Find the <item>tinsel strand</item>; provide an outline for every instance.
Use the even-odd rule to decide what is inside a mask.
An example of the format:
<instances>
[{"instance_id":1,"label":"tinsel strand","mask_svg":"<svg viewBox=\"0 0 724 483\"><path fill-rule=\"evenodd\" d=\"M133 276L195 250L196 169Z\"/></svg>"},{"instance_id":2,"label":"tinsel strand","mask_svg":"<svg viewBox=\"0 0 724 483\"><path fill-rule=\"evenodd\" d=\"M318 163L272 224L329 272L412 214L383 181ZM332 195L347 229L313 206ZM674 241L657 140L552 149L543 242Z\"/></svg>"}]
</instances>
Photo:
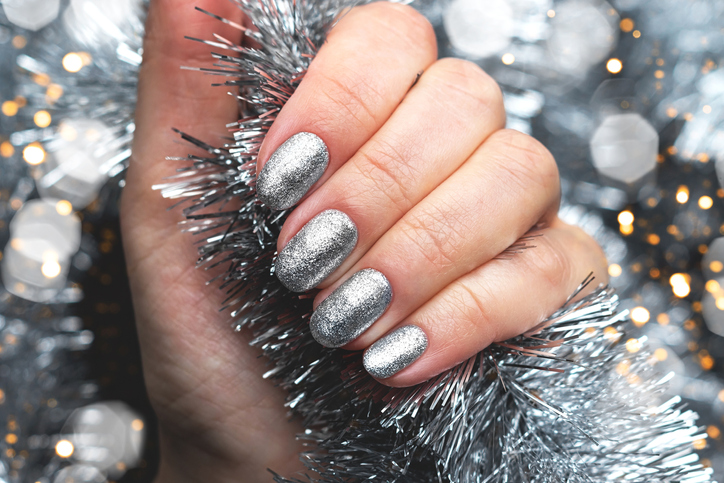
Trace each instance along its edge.
<instances>
[{"instance_id":1,"label":"tinsel strand","mask_svg":"<svg viewBox=\"0 0 724 483\"><path fill-rule=\"evenodd\" d=\"M312 298L293 295L280 286L273 273L276 239L287 213L273 213L255 201L256 154L277 113L294 91L335 17L352 1L236 0L258 31L248 33L260 47L251 49L219 38L206 42L234 53L228 55L214 54L215 66L201 70L228 77L224 85L239 88L239 100L248 108L241 120L230 127L235 142L217 148L183 133L183 138L208 152L207 156L189 156L191 166L180 168L176 178L158 187L165 197L184 202L184 229L201 237L198 267L227 266L226 274L220 280L234 327L253 331L252 345L260 347L271 363L265 378L272 378L289 393L287 407L302 418L307 431L299 437L312 444L302 459L322 483L352 480L482 482L525 481L547 482L624 480L636 482L709 481L709 472L696 462L691 443L701 437L694 423L695 414L679 407L678 400L659 401L666 378L655 375L645 351L629 354L624 347L626 312L617 313L618 296L604 286L584 298L568 303L535 331L494 346L432 380L413 388L393 389L380 385L362 370L359 354L319 347L307 330ZM275 476L276 482L302 481Z\"/></svg>"}]
</instances>

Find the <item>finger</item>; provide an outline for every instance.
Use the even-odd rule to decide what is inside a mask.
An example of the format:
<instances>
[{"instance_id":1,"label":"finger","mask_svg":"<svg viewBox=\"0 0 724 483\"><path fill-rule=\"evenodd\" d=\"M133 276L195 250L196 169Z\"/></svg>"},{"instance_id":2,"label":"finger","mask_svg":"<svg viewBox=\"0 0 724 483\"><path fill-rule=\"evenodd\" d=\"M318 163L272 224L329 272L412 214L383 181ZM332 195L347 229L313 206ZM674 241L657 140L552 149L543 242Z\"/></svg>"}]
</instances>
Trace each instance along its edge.
<instances>
[{"instance_id":1,"label":"finger","mask_svg":"<svg viewBox=\"0 0 724 483\"><path fill-rule=\"evenodd\" d=\"M279 114L268 134L259 152L257 191L260 201L274 209L286 209L297 203L307 192L322 183L345 162L383 125L413 84L417 75L435 61L437 54L435 35L431 25L423 16L410 7L384 2L378 2L351 9L331 31L326 42L313 61L298 88Z\"/></svg>"},{"instance_id":2,"label":"finger","mask_svg":"<svg viewBox=\"0 0 724 483\"><path fill-rule=\"evenodd\" d=\"M387 336L371 346L365 354L365 365L372 375L392 386L408 386L422 382L471 357L495 341L504 341L534 327L560 308L590 272L594 272L595 282L588 289L607 282L606 260L601 250L592 239L579 229L565 224L558 219L535 240L535 247L523 251L506 260L495 259L452 283L403 322L404 330L391 337ZM387 378L395 370L399 371Z\"/></svg>"},{"instance_id":3,"label":"finger","mask_svg":"<svg viewBox=\"0 0 724 483\"><path fill-rule=\"evenodd\" d=\"M181 66L201 66L210 63L210 48L203 44L185 39L185 34L201 38L211 38L215 32L231 40L241 41L241 32L211 17L195 10L195 5L239 23L243 20L241 11L230 2L223 0L155 0L150 4L144 43L144 57L139 76L138 105L133 153L127 175L122 205L124 229L128 230L126 247L130 269L148 253L165 253L172 244L159 249L157 240L178 236L179 212L165 210L168 204L151 187L176 171L175 163L166 161L167 157L185 157L189 151L189 144L181 143L173 127L205 139L223 134L223 126L237 118L237 104L229 95L227 87L211 88L212 78L196 72L181 70ZM193 250L187 246L189 255Z\"/></svg>"},{"instance_id":4,"label":"finger","mask_svg":"<svg viewBox=\"0 0 724 483\"><path fill-rule=\"evenodd\" d=\"M517 131L502 130L493 134L453 175L413 208L398 222L334 285L318 294L321 301L348 278L362 269L371 268L384 274L394 295L385 313L365 332L349 345L349 349L361 349L372 343L450 283L498 255L538 223L551 220L557 209L560 191L557 168L553 157L538 141ZM311 321L319 320L319 327L340 331L343 326L355 327L355 317L338 319L334 303L331 308L319 306ZM348 332L352 336L358 336L358 330Z\"/></svg>"},{"instance_id":5,"label":"finger","mask_svg":"<svg viewBox=\"0 0 724 483\"><path fill-rule=\"evenodd\" d=\"M194 9L195 5L238 22L242 21L242 12L227 0L156 0L150 3L144 43L144 57L139 76L138 108L136 114L136 129L131 160L122 199L121 218L128 269L137 306L145 300L160 301L165 294L160 293L173 281L174 287L187 267L177 260L195 260L195 250L177 227L181 217L180 212L166 210L169 204L151 187L175 172L176 166L165 159L169 156L185 157L190 150L187 144L179 142L178 135L171 130L175 127L201 137L220 133L226 123L236 118L237 107L224 88L211 88L211 78L196 72L181 70L181 66L207 65L210 60L210 49L203 44L185 39L185 34L207 39L215 32L240 41L242 33ZM194 272L187 280L189 286L200 282L206 275ZM157 319L149 318L149 325L157 325ZM160 284L159 277L165 278Z\"/></svg>"},{"instance_id":6,"label":"finger","mask_svg":"<svg viewBox=\"0 0 724 483\"><path fill-rule=\"evenodd\" d=\"M144 45L144 60L140 70L135 138L121 206L121 219L127 263L143 359L144 376L163 427L172 431L182 427L184 435L162 439L164 459L175 453L171 446L196 445L202 448L201 454L222 466L247 458L260 465L284 469L297 447L292 438L296 428L277 414L276 407L283 405L283 395L271 385L259 381L264 362L240 340L224 336L228 325L216 323L223 295L216 287L206 284L209 274L194 269L195 249L187 236L178 230L179 212L167 210L169 203L150 187L176 171L175 163L166 161L167 156L186 156L190 146L179 141L172 128L177 128L203 139L224 134L224 125L237 119L237 105L226 87L212 88L214 78L195 72L181 70L181 66L206 66L211 61L210 48L183 37L211 38L216 33L236 42L241 40L240 32L193 9L197 6L238 23L242 21L241 11L229 0L153 0L150 5ZM260 438L276 441L273 450L255 451L251 441ZM268 421L269 425L249 428L248 412L265 413L260 419ZM254 391L222 393L212 388L251 387ZM209 429L209 421L224 421L226 430L216 433ZM214 404L193 404L200 399ZM263 475L250 474L250 478L263 478Z\"/></svg>"},{"instance_id":7,"label":"finger","mask_svg":"<svg viewBox=\"0 0 724 483\"><path fill-rule=\"evenodd\" d=\"M144 57L139 76L138 104L133 152L127 175L123 199L125 224L135 235L128 240L129 262L133 265L138 253L146 253L159 237L173 236L179 233L176 224L180 218L179 212L164 210L168 204L150 187L166 177L175 173L176 165L166 157L185 157L190 150L188 144L179 142L179 136L171 130L176 128L200 138L213 139L223 134L224 125L237 119L238 108L226 87L211 88L213 78L196 72L181 70L182 66L207 66L211 59L211 49L204 44L185 39L186 35L202 38L211 38L216 33L239 43L243 35L240 31L196 10L195 5L238 23L244 21L241 11L230 2L223 0L156 0L150 3L144 43Z\"/></svg>"},{"instance_id":8,"label":"finger","mask_svg":"<svg viewBox=\"0 0 724 483\"><path fill-rule=\"evenodd\" d=\"M500 87L475 64L457 59L443 59L433 64L423 75L383 127L343 166L322 186L297 207L287 220L279 237L278 244L280 250L313 217L326 210L332 209L342 211L353 220L358 230L358 241L353 251L340 267L319 286L324 287L335 281L368 251L370 247L406 213L463 164L490 134L502 128L505 122L505 114ZM304 281L297 277L287 277L281 272L277 272L281 281L291 278L295 286ZM315 273L314 279L304 284L303 289L311 288L324 273Z\"/></svg>"}]
</instances>

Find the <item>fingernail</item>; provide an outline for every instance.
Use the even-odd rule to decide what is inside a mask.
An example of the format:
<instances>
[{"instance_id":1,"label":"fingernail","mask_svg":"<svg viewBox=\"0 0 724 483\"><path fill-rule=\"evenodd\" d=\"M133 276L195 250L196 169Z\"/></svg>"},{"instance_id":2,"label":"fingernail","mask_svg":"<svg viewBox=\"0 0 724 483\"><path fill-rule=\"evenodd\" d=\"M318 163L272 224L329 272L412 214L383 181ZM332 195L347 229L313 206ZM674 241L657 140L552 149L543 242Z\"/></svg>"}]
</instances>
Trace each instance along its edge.
<instances>
[{"instance_id":1,"label":"fingernail","mask_svg":"<svg viewBox=\"0 0 724 483\"><path fill-rule=\"evenodd\" d=\"M422 329L413 325L407 325L396 330L371 345L364 354L363 361L365 369L374 377L380 379L385 379L390 377L412 364L424 353L428 345L427 337Z\"/></svg>"},{"instance_id":2,"label":"fingernail","mask_svg":"<svg viewBox=\"0 0 724 483\"><path fill-rule=\"evenodd\" d=\"M382 273L373 269L364 269L357 272L340 286L320 304L312 316L310 322L310 329L315 340L326 347L341 347L355 339L370 327L386 310L392 299L392 291L390 283Z\"/></svg>"},{"instance_id":3,"label":"fingernail","mask_svg":"<svg viewBox=\"0 0 724 483\"><path fill-rule=\"evenodd\" d=\"M323 140L313 133L302 132L292 136L276 150L260 172L256 186L258 199L272 209L281 210L294 206L322 176L326 170L329 160L328 150Z\"/></svg>"},{"instance_id":4,"label":"fingernail","mask_svg":"<svg viewBox=\"0 0 724 483\"><path fill-rule=\"evenodd\" d=\"M289 242L279 254L275 265L276 275L285 287L294 292L303 292L315 287L339 267L352 251L357 243L358 233L355 223L345 214L337 210L328 210L319 214L307 223Z\"/></svg>"}]
</instances>

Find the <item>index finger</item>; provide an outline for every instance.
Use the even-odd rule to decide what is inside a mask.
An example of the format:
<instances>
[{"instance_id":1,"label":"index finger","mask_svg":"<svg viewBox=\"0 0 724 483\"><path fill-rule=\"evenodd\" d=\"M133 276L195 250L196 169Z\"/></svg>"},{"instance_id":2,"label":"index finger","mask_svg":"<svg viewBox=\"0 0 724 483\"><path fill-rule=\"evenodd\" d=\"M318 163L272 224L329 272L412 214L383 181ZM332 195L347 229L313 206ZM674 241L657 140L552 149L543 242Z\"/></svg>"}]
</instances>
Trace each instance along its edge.
<instances>
[{"instance_id":1,"label":"index finger","mask_svg":"<svg viewBox=\"0 0 724 483\"><path fill-rule=\"evenodd\" d=\"M379 2L351 9L330 32L327 41L313 61L298 88L280 112L261 147L258 159L259 176L257 190L260 200L273 209L286 209L296 204L309 191L322 183L345 162L382 126L402 100L420 73L436 60L437 49L434 31L429 22L411 7L384 2Z\"/></svg>"}]
</instances>

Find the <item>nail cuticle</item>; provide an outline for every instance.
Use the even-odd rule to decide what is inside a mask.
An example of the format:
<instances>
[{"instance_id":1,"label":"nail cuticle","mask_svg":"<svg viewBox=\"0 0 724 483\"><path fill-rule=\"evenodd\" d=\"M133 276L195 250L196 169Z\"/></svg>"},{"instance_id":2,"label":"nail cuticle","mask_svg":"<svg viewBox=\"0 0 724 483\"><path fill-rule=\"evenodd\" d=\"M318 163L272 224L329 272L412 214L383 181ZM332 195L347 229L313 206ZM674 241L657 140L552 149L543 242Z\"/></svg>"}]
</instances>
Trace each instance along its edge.
<instances>
[{"instance_id":1,"label":"nail cuticle","mask_svg":"<svg viewBox=\"0 0 724 483\"><path fill-rule=\"evenodd\" d=\"M386 277L379 271L369 268L358 271L342 284L317 307L310 321L310 328L315 339L321 344L327 347L342 347L357 338L369 328L387 309L392 299L392 288Z\"/></svg>"},{"instance_id":2,"label":"nail cuticle","mask_svg":"<svg viewBox=\"0 0 724 483\"><path fill-rule=\"evenodd\" d=\"M356 245L358 236L357 228L353 221L343 212L336 210L327 210L317 215L304 226L287 244L278 255L275 265L275 273L282 284L290 290L296 292L303 292L315 287L339 267L350 254Z\"/></svg>"},{"instance_id":3,"label":"nail cuticle","mask_svg":"<svg viewBox=\"0 0 724 483\"><path fill-rule=\"evenodd\" d=\"M395 330L371 345L365 352L363 358L364 366L368 373L379 379L386 379L408 367L422 356L428 345L428 340L426 334L420 327L413 325L406 325Z\"/></svg>"},{"instance_id":4,"label":"nail cuticle","mask_svg":"<svg viewBox=\"0 0 724 483\"><path fill-rule=\"evenodd\" d=\"M262 169L257 180L256 188L259 200L272 209L281 210L289 208L295 205L323 175L329 163L329 154L326 145L317 135L305 131L292 136L275 151Z\"/></svg>"}]
</instances>

